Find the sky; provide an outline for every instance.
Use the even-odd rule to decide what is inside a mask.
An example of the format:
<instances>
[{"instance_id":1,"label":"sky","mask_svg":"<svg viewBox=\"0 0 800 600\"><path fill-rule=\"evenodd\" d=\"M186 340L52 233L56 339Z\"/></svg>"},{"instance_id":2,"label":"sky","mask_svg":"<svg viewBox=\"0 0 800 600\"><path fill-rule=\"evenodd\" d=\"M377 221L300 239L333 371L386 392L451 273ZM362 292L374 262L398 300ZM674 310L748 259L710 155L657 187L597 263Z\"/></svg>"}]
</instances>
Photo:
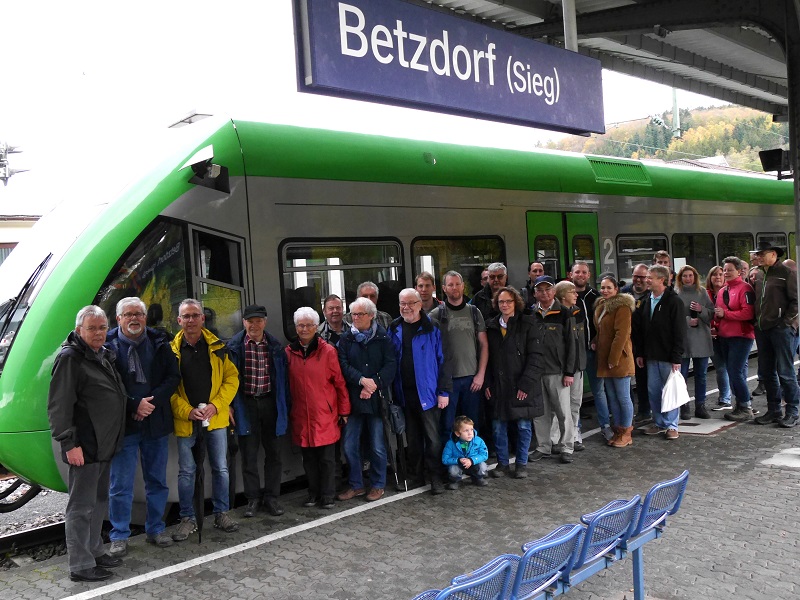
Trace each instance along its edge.
<instances>
[{"instance_id":1,"label":"sky","mask_svg":"<svg viewBox=\"0 0 800 600\"><path fill-rule=\"evenodd\" d=\"M25 151L10 156L11 167L32 169L14 176L0 191L0 214L44 214L62 200L84 197L101 199L115 194L136 175L144 155L158 153L158 141L168 126L194 111L237 118L465 144L531 150L537 143L561 137L557 133L475 119L303 93L297 90L292 0L208 2L204 0L124 3L88 0L73 2L4 0L0 13L0 139ZM672 88L603 71L605 123L622 122L672 109ZM682 109L723 104L705 96L678 91L678 103Z\"/></svg>"}]
</instances>

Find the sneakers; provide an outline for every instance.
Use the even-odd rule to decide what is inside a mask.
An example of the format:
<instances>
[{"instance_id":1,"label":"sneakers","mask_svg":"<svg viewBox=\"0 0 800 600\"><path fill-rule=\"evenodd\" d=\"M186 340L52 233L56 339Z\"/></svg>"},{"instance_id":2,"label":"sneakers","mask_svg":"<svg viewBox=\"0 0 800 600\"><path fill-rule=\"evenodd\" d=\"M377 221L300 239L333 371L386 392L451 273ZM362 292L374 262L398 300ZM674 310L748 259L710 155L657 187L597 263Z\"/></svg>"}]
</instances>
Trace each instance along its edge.
<instances>
[{"instance_id":1,"label":"sneakers","mask_svg":"<svg viewBox=\"0 0 800 600\"><path fill-rule=\"evenodd\" d=\"M733 407L731 403L719 402L716 407L711 410L714 411L720 411L733 410Z\"/></svg>"},{"instance_id":2,"label":"sneakers","mask_svg":"<svg viewBox=\"0 0 800 600\"><path fill-rule=\"evenodd\" d=\"M230 517L227 512L222 512L220 513L216 513L214 517L214 527L221 529L227 533L231 533L236 531L239 529L239 525L234 521Z\"/></svg>"},{"instance_id":3,"label":"sneakers","mask_svg":"<svg viewBox=\"0 0 800 600\"><path fill-rule=\"evenodd\" d=\"M605 439L606 441L610 441L614 436L614 432L610 426L605 426L601 428L601 433Z\"/></svg>"},{"instance_id":4,"label":"sneakers","mask_svg":"<svg viewBox=\"0 0 800 600\"><path fill-rule=\"evenodd\" d=\"M667 431L654 424L646 428L643 432L646 435L658 435L666 432Z\"/></svg>"},{"instance_id":5,"label":"sneakers","mask_svg":"<svg viewBox=\"0 0 800 600\"><path fill-rule=\"evenodd\" d=\"M303 500L302 506L307 508L314 507L317 503L317 498L313 494L309 494L304 501Z\"/></svg>"},{"instance_id":6,"label":"sneakers","mask_svg":"<svg viewBox=\"0 0 800 600\"><path fill-rule=\"evenodd\" d=\"M162 531L157 534L153 536L149 535L146 536L146 542L150 544L156 545L157 547L164 548L169 547L173 545L173 541L165 531Z\"/></svg>"},{"instance_id":7,"label":"sneakers","mask_svg":"<svg viewBox=\"0 0 800 600\"><path fill-rule=\"evenodd\" d=\"M548 454L543 453L537 450L535 451L529 455L529 461L538 461L542 459L543 458L551 456Z\"/></svg>"},{"instance_id":8,"label":"sneakers","mask_svg":"<svg viewBox=\"0 0 800 600\"><path fill-rule=\"evenodd\" d=\"M440 479L433 479L431 483L431 491L430 489L432 495L438 495L443 494L445 490L443 483Z\"/></svg>"},{"instance_id":9,"label":"sneakers","mask_svg":"<svg viewBox=\"0 0 800 600\"><path fill-rule=\"evenodd\" d=\"M372 502L376 501L380 499L384 496L384 488L371 488L364 499L368 502Z\"/></svg>"},{"instance_id":10,"label":"sneakers","mask_svg":"<svg viewBox=\"0 0 800 600\"><path fill-rule=\"evenodd\" d=\"M666 431L665 438L668 440L675 440L679 438L679 434L677 430L673 429L669 429Z\"/></svg>"},{"instance_id":11,"label":"sneakers","mask_svg":"<svg viewBox=\"0 0 800 600\"><path fill-rule=\"evenodd\" d=\"M247 501L248 502L243 515L244 518L250 518L255 516L258 507L259 501L256 499L252 499Z\"/></svg>"},{"instance_id":12,"label":"sneakers","mask_svg":"<svg viewBox=\"0 0 800 600\"><path fill-rule=\"evenodd\" d=\"M266 497L262 500L262 504L269 514L273 516L279 516L283 515L285 511L281 505L276 498L272 497Z\"/></svg>"},{"instance_id":13,"label":"sneakers","mask_svg":"<svg viewBox=\"0 0 800 600\"><path fill-rule=\"evenodd\" d=\"M112 540L108 553L112 557L120 558L127 555L127 547L128 539L121 539L119 540Z\"/></svg>"},{"instance_id":14,"label":"sneakers","mask_svg":"<svg viewBox=\"0 0 800 600\"><path fill-rule=\"evenodd\" d=\"M583 451L585 450L585 446L583 442L574 442L574 451Z\"/></svg>"},{"instance_id":15,"label":"sneakers","mask_svg":"<svg viewBox=\"0 0 800 600\"><path fill-rule=\"evenodd\" d=\"M490 471L490 476L494 478L500 478L505 476L509 474L510 468L508 464L503 465L498 463L494 469Z\"/></svg>"},{"instance_id":16,"label":"sneakers","mask_svg":"<svg viewBox=\"0 0 800 600\"><path fill-rule=\"evenodd\" d=\"M778 423L782 420L782 416L780 413L769 410L762 415L754 419L754 423L761 425L765 425L774 423Z\"/></svg>"},{"instance_id":17,"label":"sneakers","mask_svg":"<svg viewBox=\"0 0 800 600\"><path fill-rule=\"evenodd\" d=\"M571 453L562 453L560 458L560 462L563 464L569 464L573 462L573 457Z\"/></svg>"},{"instance_id":18,"label":"sneakers","mask_svg":"<svg viewBox=\"0 0 800 600\"><path fill-rule=\"evenodd\" d=\"M798 425L798 415L787 414L779 423L780 427L787 428L792 428Z\"/></svg>"},{"instance_id":19,"label":"sneakers","mask_svg":"<svg viewBox=\"0 0 800 600\"><path fill-rule=\"evenodd\" d=\"M172 535L172 539L177 542L186 540L190 534L194 533L197 529L196 521L190 517L183 517Z\"/></svg>"},{"instance_id":20,"label":"sneakers","mask_svg":"<svg viewBox=\"0 0 800 600\"><path fill-rule=\"evenodd\" d=\"M764 395L766 391L763 382L759 382L756 388L751 392L751 396L757 396Z\"/></svg>"},{"instance_id":21,"label":"sneakers","mask_svg":"<svg viewBox=\"0 0 800 600\"><path fill-rule=\"evenodd\" d=\"M753 413L752 408L748 406L737 406L737 408L731 412L724 414L724 419L731 421L738 422L743 422L752 420L754 416Z\"/></svg>"},{"instance_id":22,"label":"sneakers","mask_svg":"<svg viewBox=\"0 0 800 600\"><path fill-rule=\"evenodd\" d=\"M706 409L705 405L696 405L695 410L695 417L701 419L710 419L710 415Z\"/></svg>"},{"instance_id":23,"label":"sneakers","mask_svg":"<svg viewBox=\"0 0 800 600\"><path fill-rule=\"evenodd\" d=\"M329 510L334 508L335 507L334 498L332 497L323 497L320 504L321 508L324 509Z\"/></svg>"},{"instance_id":24,"label":"sneakers","mask_svg":"<svg viewBox=\"0 0 800 600\"><path fill-rule=\"evenodd\" d=\"M519 479L523 479L528 477L527 469L527 465L516 462L515 467L514 478Z\"/></svg>"},{"instance_id":25,"label":"sneakers","mask_svg":"<svg viewBox=\"0 0 800 600\"><path fill-rule=\"evenodd\" d=\"M488 482L485 477L481 476L482 477L474 477L472 478L473 484L479 487L484 487L488 485Z\"/></svg>"},{"instance_id":26,"label":"sneakers","mask_svg":"<svg viewBox=\"0 0 800 600\"><path fill-rule=\"evenodd\" d=\"M446 489L454 491L458 490L460 486L460 482L458 481L450 481L445 485Z\"/></svg>"},{"instance_id":27,"label":"sneakers","mask_svg":"<svg viewBox=\"0 0 800 600\"><path fill-rule=\"evenodd\" d=\"M336 496L336 499L340 501L347 501L352 499L356 497L362 496L366 494L366 490L363 488L358 488L356 489L352 488L348 488Z\"/></svg>"}]
</instances>

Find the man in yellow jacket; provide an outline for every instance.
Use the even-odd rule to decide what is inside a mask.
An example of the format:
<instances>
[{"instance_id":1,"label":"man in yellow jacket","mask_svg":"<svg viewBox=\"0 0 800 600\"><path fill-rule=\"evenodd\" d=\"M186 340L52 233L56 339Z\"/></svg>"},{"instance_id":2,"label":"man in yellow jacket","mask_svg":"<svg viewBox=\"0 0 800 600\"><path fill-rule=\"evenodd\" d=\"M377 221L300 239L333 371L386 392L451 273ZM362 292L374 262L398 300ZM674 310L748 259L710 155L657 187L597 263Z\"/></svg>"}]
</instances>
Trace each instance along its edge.
<instances>
[{"instance_id":1,"label":"man in yellow jacket","mask_svg":"<svg viewBox=\"0 0 800 600\"><path fill-rule=\"evenodd\" d=\"M228 532L235 532L239 527L227 513L229 509L229 476L226 459L227 451L227 428L229 424L229 406L235 395L239 384L238 370L229 358L224 343L204 327L205 317L201 302L187 298L180 304L178 322L181 328L171 344L180 366L181 381L171 400L179 462L178 488L181 521L172 536L175 541L183 541L197 529L193 502L196 465L192 449L198 443L205 443L212 470L212 491L214 526Z\"/></svg>"}]
</instances>

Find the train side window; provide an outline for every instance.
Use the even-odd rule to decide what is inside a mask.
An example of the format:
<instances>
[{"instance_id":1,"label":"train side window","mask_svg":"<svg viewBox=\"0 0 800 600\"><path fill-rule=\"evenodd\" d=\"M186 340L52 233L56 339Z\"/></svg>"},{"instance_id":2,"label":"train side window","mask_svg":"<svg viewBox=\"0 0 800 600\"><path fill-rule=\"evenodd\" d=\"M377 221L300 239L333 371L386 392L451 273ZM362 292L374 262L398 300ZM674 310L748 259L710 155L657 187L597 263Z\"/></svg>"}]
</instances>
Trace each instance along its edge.
<instances>
[{"instance_id":1,"label":"train side window","mask_svg":"<svg viewBox=\"0 0 800 600\"><path fill-rule=\"evenodd\" d=\"M573 236L572 243L573 254L572 259L573 264L578 261L586 262L589 265L590 277L588 284L592 287L596 287L596 277L600 274L597 270L595 258L595 244L594 240L591 236L583 235Z\"/></svg>"},{"instance_id":2,"label":"train side window","mask_svg":"<svg viewBox=\"0 0 800 600\"><path fill-rule=\"evenodd\" d=\"M702 285L708 272L716 263L714 237L712 233L690 234L681 233L672 235L673 264L676 270L679 270L678 266L681 262L693 266L699 272Z\"/></svg>"},{"instance_id":3,"label":"train side window","mask_svg":"<svg viewBox=\"0 0 800 600\"><path fill-rule=\"evenodd\" d=\"M241 319L244 295L243 264L243 244L241 239L192 228L195 286L197 297L203 304L205 316L205 327L223 340L228 339L241 330Z\"/></svg>"},{"instance_id":4,"label":"train side window","mask_svg":"<svg viewBox=\"0 0 800 600\"><path fill-rule=\"evenodd\" d=\"M748 232L742 232L730 233L726 232L718 234L718 255L720 261L729 256L734 256L749 262L750 258L749 251L754 248L753 235Z\"/></svg>"},{"instance_id":5,"label":"train side window","mask_svg":"<svg viewBox=\"0 0 800 600\"><path fill-rule=\"evenodd\" d=\"M560 260L561 253L559 240L556 236L537 236L534 240L534 249L535 261L539 262L543 265L545 274L550 276L557 280L560 278L561 269Z\"/></svg>"},{"instance_id":6,"label":"train side window","mask_svg":"<svg viewBox=\"0 0 800 600\"><path fill-rule=\"evenodd\" d=\"M791 232L789 235L788 257L793 260L797 261L796 254L796 239L795 232Z\"/></svg>"},{"instance_id":7,"label":"train side window","mask_svg":"<svg viewBox=\"0 0 800 600\"><path fill-rule=\"evenodd\" d=\"M109 275L95 298L95 303L103 308L113 325L116 319L116 303L123 298L134 296L141 298L148 307L147 326L164 329L173 334L178 330L177 321L179 303L188 296L184 232L183 227L159 218L134 241Z\"/></svg>"},{"instance_id":8,"label":"train side window","mask_svg":"<svg viewBox=\"0 0 800 600\"><path fill-rule=\"evenodd\" d=\"M653 256L657 251L668 250L666 236L639 237L625 236L619 236L617 239L617 257L618 275L620 279L630 280L633 270L636 265L641 263L647 265L653 264Z\"/></svg>"},{"instance_id":9,"label":"train side window","mask_svg":"<svg viewBox=\"0 0 800 600\"><path fill-rule=\"evenodd\" d=\"M782 248L784 252L782 256L787 257L787 237L785 233L779 232L771 232L767 233L756 233L756 243L759 244L765 242L773 246Z\"/></svg>"},{"instance_id":10,"label":"train side window","mask_svg":"<svg viewBox=\"0 0 800 600\"><path fill-rule=\"evenodd\" d=\"M343 299L346 313L349 303L355 299L358 285L366 281L373 281L379 287L378 309L395 317L399 316L398 294L405 286L405 274L402 261L402 249L399 242L391 240L346 241L331 240L322 241L285 241L281 247L282 306L283 310L284 332L288 340L296 337L293 321L293 313L302 306L309 306L320 312L321 320L322 299L334 293Z\"/></svg>"},{"instance_id":11,"label":"train side window","mask_svg":"<svg viewBox=\"0 0 800 600\"><path fill-rule=\"evenodd\" d=\"M434 275L438 297L443 297L442 286L444 274L451 270L458 271L464 279L466 295L471 297L481 289L480 278L482 270L494 262L505 262L505 249L503 240L495 235L486 237L430 238L417 238L412 241L411 252L415 270L414 276L423 271L427 271Z\"/></svg>"}]
</instances>

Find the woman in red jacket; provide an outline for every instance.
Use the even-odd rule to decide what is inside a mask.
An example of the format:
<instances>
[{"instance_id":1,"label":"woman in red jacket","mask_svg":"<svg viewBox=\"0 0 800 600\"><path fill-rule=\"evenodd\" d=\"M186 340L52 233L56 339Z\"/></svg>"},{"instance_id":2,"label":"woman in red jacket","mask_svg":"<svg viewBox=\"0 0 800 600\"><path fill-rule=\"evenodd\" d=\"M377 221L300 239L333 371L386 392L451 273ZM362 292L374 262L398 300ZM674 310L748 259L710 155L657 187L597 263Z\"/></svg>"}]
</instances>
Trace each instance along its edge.
<instances>
[{"instance_id":1,"label":"woman in red jacket","mask_svg":"<svg viewBox=\"0 0 800 600\"><path fill-rule=\"evenodd\" d=\"M754 338L753 318L754 314L755 293L751 285L740 278L742 262L739 258L731 256L723 259L723 273L726 285L717 293L715 309L715 323L721 351L729 377L731 387L737 399L737 407L733 412L723 415L728 421L747 421L753 418L750 393L747 384L747 365Z\"/></svg>"},{"instance_id":2,"label":"woman in red jacket","mask_svg":"<svg viewBox=\"0 0 800 600\"><path fill-rule=\"evenodd\" d=\"M301 447L304 467L308 480L308 496L302 506L311 507L319 502L323 508L330 509L334 507L335 478L335 446L340 437L340 420L345 423L350 412L349 396L339 363L337 350L318 336L319 314L311 307L301 307L293 314L298 339L285 348L287 357L289 386L291 397L290 423L293 443Z\"/></svg>"}]
</instances>

